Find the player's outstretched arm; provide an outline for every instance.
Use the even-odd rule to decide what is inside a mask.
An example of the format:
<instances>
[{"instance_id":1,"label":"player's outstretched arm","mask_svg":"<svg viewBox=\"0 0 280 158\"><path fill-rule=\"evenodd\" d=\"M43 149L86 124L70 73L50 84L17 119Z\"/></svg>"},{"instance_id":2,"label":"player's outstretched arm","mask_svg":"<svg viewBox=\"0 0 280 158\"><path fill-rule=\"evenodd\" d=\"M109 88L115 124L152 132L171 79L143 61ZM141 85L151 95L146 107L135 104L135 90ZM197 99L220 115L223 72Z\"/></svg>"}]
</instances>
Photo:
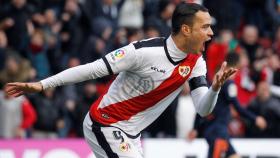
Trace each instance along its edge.
<instances>
[{"instance_id":1,"label":"player's outstretched arm","mask_svg":"<svg viewBox=\"0 0 280 158\"><path fill-rule=\"evenodd\" d=\"M208 91L206 90L209 88L205 87L201 87L194 89L191 93L192 99L193 99L196 110L197 111L199 115L203 117L206 116L212 112L214 108L218 97L218 93L221 87L227 79L237 71L237 69L231 68L227 68L227 64L228 63L224 62L221 67L219 71L215 74L212 85Z\"/></svg>"},{"instance_id":2,"label":"player's outstretched arm","mask_svg":"<svg viewBox=\"0 0 280 158\"><path fill-rule=\"evenodd\" d=\"M237 69L233 68L230 68L226 69L227 65L227 62L223 62L223 63L219 71L215 74L212 85L212 89L215 91L218 91L227 79L236 72L237 72Z\"/></svg>"},{"instance_id":3,"label":"player's outstretched arm","mask_svg":"<svg viewBox=\"0 0 280 158\"><path fill-rule=\"evenodd\" d=\"M5 93L9 96L16 97L20 96L27 93L32 93L41 92L43 89L43 87L41 83L39 82L24 83L22 82L16 82L12 83L7 83L4 88Z\"/></svg>"}]
</instances>

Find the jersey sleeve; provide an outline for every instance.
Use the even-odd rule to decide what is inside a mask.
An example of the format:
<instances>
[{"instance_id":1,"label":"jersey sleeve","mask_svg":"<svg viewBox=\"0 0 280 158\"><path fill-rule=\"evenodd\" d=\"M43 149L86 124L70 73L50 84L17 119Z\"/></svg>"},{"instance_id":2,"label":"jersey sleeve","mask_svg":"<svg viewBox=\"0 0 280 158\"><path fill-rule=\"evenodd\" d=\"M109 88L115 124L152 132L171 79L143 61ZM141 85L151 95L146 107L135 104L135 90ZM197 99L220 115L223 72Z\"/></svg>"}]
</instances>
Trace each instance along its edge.
<instances>
[{"instance_id":1,"label":"jersey sleeve","mask_svg":"<svg viewBox=\"0 0 280 158\"><path fill-rule=\"evenodd\" d=\"M108 54L104 57L102 58L105 63L109 73L112 74L117 74L123 71L126 71L135 69L137 66L137 62L136 51L133 45L134 44L129 44L129 45L113 51Z\"/></svg>"},{"instance_id":2,"label":"jersey sleeve","mask_svg":"<svg viewBox=\"0 0 280 158\"><path fill-rule=\"evenodd\" d=\"M40 81L43 87L43 89L53 88L58 86L76 83L81 82L87 80L94 79L96 78L105 76L109 74L109 72L108 72L105 64L102 59L99 59L95 61L94 62L83 65L81 65L67 69L55 75L49 77Z\"/></svg>"},{"instance_id":3,"label":"jersey sleeve","mask_svg":"<svg viewBox=\"0 0 280 158\"><path fill-rule=\"evenodd\" d=\"M40 81L43 85L43 89L51 88L63 85L71 84L81 82L87 80L99 78L110 74L116 74L122 71L129 70L137 66L136 60L137 61L134 45L130 44L120 49L114 51L108 54L104 57L93 62L84 65L80 65L63 71L53 76L52 76Z\"/></svg>"},{"instance_id":4,"label":"jersey sleeve","mask_svg":"<svg viewBox=\"0 0 280 158\"><path fill-rule=\"evenodd\" d=\"M202 56L200 56L197 61L188 80L190 80L195 77L204 76L206 76L207 71L206 67L206 63Z\"/></svg>"},{"instance_id":5,"label":"jersey sleeve","mask_svg":"<svg viewBox=\"0 0 280 158\"><path fill-rule=\"evenodd\" d=\"M188 80L190 87L191 91L192 91L198 88L203 87L209 87L207 86L206 73L206 63L202 56L197 60L196 64L193 69L190 77Z\"/></svg>"}]
</instances>

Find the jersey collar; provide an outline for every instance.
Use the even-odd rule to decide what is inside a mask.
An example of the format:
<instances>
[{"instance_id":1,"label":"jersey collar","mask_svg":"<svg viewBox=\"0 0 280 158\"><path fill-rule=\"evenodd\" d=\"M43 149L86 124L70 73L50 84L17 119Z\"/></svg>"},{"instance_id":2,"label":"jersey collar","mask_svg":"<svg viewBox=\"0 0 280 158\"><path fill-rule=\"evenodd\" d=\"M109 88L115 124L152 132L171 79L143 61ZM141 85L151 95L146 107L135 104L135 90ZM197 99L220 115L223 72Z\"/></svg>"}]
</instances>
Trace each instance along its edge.
<instances>
[{"instance_id":1,"label":"jersey collar","mask_svg":"<svg viewBox=\"0 0 280 158\"><path fill-rule=\"evenodd\" d=\"M166 54L167 57L172 64L175 65L179 64L182 60L186 58L187 54L182 51L178 49L173 40L171 36L169 36L166 40L165 38L164 47Z\"/></svg>"}]
</instances>

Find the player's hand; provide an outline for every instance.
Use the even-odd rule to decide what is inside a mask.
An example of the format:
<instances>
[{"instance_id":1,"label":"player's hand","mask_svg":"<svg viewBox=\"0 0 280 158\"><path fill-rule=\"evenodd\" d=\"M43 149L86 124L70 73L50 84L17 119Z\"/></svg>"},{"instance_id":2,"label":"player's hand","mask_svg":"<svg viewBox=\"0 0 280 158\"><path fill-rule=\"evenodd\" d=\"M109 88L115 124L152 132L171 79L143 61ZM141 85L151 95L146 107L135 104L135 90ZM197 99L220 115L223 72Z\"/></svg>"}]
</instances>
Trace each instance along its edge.
<instances>
[{"instance_id":1,"label":"player's hand","mask_svg":"<svg viewBox=\"0 0 280 158\"><path fill-rule=\"evenodd\" d=\"M227 63L228 62L223 62L223 63L219 71L215 74L212 85L212 89L215 91L218 91L222 85L223 85L226 80L236 72L237 72L237 69L233 68L230 68L226 69Z\"/></svg>"},{"instance_id":2,"label":"player's hand","mask_svg":"<svg viewBox=\"0 0 280 158\"><path fill-rule=\"evenodd\" d=\"M20 96L26 93L32 93L41 92L43 89L43 87L41 83L39 82L27 83L15 82L13 83L7 83L4 88L5 93L9 96L16 97Z\"/></svg>"},{"instance_id":3,"label":"player's hand","mask_svg":"<svg viewBox=\"0 0 280 158\"><path fill-rule=\"evenodd\" d=\"M261 116L257 116L255 123L258 128L262 130L266 129L267 125L267 123L265 119Z\"/></svg>"},{"instance_id":4,"label":"player's hand","mask_svg":"<svg viewBox=\"0 0 280 158\"><path fill-rule=\"evenodd\" d=\"M194 130L194 129L190 131L187 136L187 139L190 141L194 140L197 136L198 135L197 130Z\"/></svg>"}]
</instances>

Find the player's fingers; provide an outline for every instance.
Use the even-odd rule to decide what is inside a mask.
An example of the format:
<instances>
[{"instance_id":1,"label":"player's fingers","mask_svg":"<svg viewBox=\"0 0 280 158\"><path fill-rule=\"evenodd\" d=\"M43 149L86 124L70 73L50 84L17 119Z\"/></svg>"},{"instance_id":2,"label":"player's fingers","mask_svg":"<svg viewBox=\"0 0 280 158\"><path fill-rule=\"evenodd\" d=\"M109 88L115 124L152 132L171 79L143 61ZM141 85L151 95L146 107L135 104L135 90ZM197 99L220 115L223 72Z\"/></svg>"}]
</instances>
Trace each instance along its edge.
<instances>
[{"instance_id":1,"label":"player's fingers","mask_svg":"<svg viewBox=\"0 0 280 158\"><path fill-rule=\"evenodd\" d=\"M220 71L223 72L225 71L227 64L228 63L224 61L221 66Z\"/></svg>"},{"instance_id":2,"label":"player's fingers","mask_svg":"<svg viewBox=\"0 0 280 158\"><path fill-rule=\"evenodd\" d=\"M5 93L10 93L16 90L16 87L11 87L9 86L4 88Z\"/></svg>"},{"instance_id":3,"label":"player's fingers","mask_svg":"<svg viewBox=\"0 0 280 158\"><path fill-rule=\"evenodd\" d=\"M220 79L221 83L222 82L225 80L226 80L228 72L228 70L225 70L222 74L221 78Z\"/></svg>"},{"instance_id":4,"label":"player's fingers","mask_svg":"<svg viewBox=\"0 0 280 158\"><path fill-rule=\"evenodd\" d=\"M237 72L237 69L230 69L232 70L228 73L230 73L229 76L230 76Z\"/></svg>"},{"instance_id":5,"label":"player's fingers","mask_svg":"<svg viewBox=\"0 0 280 158\"><path fill-rule=\"evenodd\" d=\"M11 83L7 83L6 86L21 86L25 84L18 82L13 82Z\"/></svg>"},{"instance_id":6,"label":"player's fingers","mask_svg":"<svg viewBox=\"0 0 280 158\"><path fill-rule=\"evenodd\" d=\"M220 74L218 72L215 77L216 77L216 82L219 82L220 80Z\"/></svg>"},{"instance_id":7,"label":"player's fingers","mask_svg":"<svg viewBox=\"0 0 280 158\"><path fill-rule=\"evenodd\" d=\"M7 91L6 94L11 95L16 94L14 93L20 92L18 90L14 89L13 90Z\"/></svg>"},{"instance_id":8,"label":"player's fingers","mask_svg":"<svg viewBox=\"0 0 280 158\"><path fill-rule=\"evenodd\" d=\"M16 82L12 83L7 83L4 88L5 91L9 91L16 88L23 87L24 87L24 83L21 83Z\"/></svg>"},{"instance_id":9,"label":"player's fingers","mask_svg":"<svg viewBox=\"0 0 280 158\"><path fill-rule=\"evenodd\" d=\"M23 91L19 91L21 92L17 92L10 96L17 97L18 97L22 95L23 93Z\"/></svg>"},{"instance_id":10,"label":"player's fingers","mask_svg":"<svg viewBox=\"0 0 280 158\"><path fill-rule=\"evenodd\" d=\"M226 78L230 77L232 75L237 72L237 69L230 68L229 70L225 72L225 74Z\"/></svg>"}]
</instances>

